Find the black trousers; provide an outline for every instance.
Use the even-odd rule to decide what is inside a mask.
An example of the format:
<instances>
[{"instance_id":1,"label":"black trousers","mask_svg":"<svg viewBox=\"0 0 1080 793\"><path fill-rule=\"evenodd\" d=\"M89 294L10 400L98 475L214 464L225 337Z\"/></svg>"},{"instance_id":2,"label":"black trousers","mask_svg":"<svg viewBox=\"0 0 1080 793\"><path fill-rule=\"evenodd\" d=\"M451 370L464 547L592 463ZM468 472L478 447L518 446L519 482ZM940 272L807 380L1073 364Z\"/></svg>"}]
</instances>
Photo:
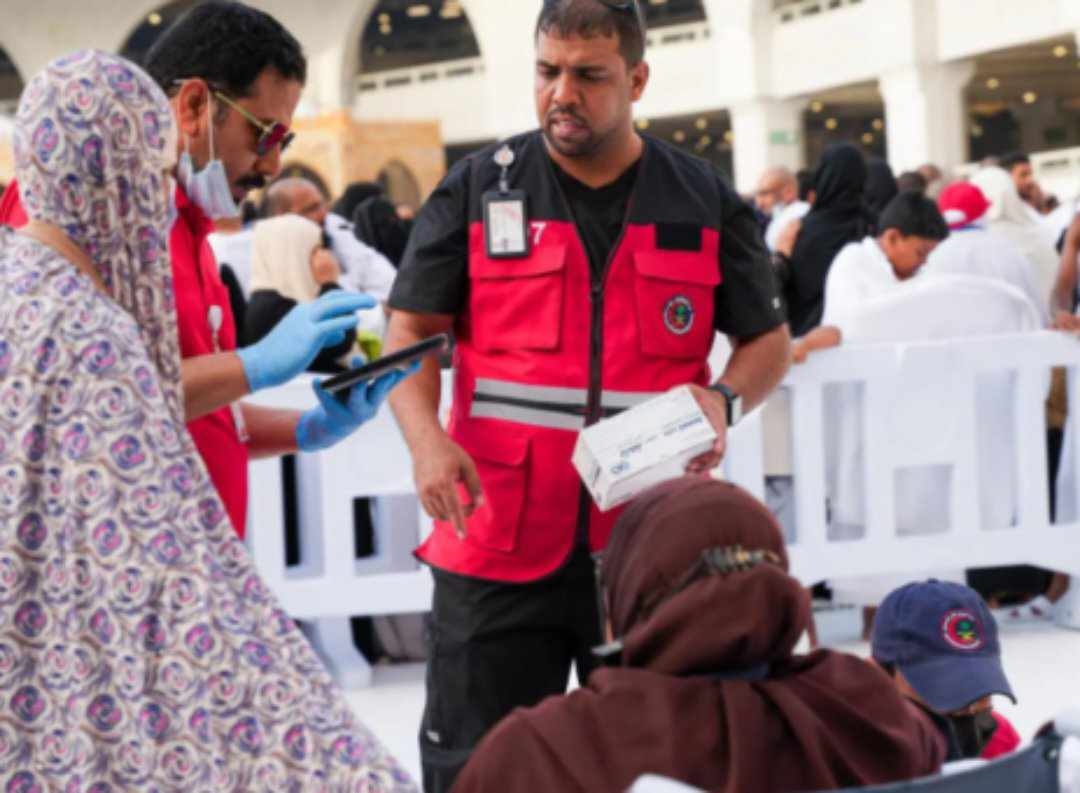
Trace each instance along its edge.
<instances>
[{"instance_id":1,"label":"black trousers","mask_svg":"<svg viewBox=\"0 0 1080 793\"><path fill-rule=\"evenodd\" d=\"M581 549L553 576L526 584L497 583L433 570L435 583L426 684L427 700L420 731L424 793L444 793L450 790L473 750L486 733L515 708L536 705L546 697L566 692L571 663L575 663L579 680L584 681L597 664L590 650L600 642L593 563L586 549Z\"/></svg>"}]
</instances>

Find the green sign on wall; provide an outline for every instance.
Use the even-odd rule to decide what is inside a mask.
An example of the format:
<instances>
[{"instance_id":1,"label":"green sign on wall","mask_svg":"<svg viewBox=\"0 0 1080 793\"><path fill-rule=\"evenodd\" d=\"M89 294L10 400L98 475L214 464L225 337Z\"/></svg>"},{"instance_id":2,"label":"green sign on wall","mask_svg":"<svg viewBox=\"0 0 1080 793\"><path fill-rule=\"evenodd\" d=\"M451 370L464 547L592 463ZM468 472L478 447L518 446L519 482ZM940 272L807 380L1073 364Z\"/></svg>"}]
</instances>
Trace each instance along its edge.
<instances>
[{"instance_id":1,"label":"green sign on wall","mask_svg":"<svg viewBox=\"0 0 1080 793\"><path fill-rule=\"evenodd\" d=\"M791 130L771 130L769 137L769 143L772 145L798 145L800 142L800 136L799 132Z\"/></svg>"}]
</instances>

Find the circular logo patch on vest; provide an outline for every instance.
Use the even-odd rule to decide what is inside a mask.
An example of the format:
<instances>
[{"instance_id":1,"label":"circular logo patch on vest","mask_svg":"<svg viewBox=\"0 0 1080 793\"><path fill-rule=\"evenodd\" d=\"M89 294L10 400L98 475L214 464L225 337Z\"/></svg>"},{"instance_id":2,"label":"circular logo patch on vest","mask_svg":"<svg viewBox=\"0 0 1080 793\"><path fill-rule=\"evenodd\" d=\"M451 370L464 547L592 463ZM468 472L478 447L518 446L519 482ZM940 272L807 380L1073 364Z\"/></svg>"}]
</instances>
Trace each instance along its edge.
<instances>
[{"instance_id":1,"label":"circular logo patch on vest","mask_svg":"<svg viewBox=\"0 0 1080 793\"><path fill-rule=\"evenodd\" d=\"M692 302L684 296L676 296L667 303L664 309L664 324L671 333L682 336L686 334L692 329L695 314Z\"/></svg>"},{"instance_id":2,"label":"circular logo patch on vest","mask_svg":"<svg viewBox=\"0 0 1080 793\"><path fill-rule=\"evenodd\" d=\"M977 618L967 610L960 609L948 612L943 619L941 628L943 637L948 644L959 650L972 651L980 649L984 643L981 626Z\"/></svg>"}]
</instances>

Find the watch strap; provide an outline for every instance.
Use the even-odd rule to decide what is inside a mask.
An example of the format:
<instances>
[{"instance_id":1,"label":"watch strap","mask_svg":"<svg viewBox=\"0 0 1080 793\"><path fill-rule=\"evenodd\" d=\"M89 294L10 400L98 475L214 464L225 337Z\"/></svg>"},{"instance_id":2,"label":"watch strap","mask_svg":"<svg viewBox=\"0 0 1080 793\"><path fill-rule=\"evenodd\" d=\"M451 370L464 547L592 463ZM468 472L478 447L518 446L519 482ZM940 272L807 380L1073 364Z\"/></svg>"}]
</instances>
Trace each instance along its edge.
<instances>
[{"instance_id":1,"label":"watch strap","mask_svg":"<svg viewBox=\"0 0 1080 793\"><path fill-rule=\"evenodd\" d=\"M731 388L720 382L708 385L706 389L719 393L724 396L726 404L727 422L729 427L735 425L737 417L734 414L735 402L739 397Z\"/></svg>"}]
</instances>

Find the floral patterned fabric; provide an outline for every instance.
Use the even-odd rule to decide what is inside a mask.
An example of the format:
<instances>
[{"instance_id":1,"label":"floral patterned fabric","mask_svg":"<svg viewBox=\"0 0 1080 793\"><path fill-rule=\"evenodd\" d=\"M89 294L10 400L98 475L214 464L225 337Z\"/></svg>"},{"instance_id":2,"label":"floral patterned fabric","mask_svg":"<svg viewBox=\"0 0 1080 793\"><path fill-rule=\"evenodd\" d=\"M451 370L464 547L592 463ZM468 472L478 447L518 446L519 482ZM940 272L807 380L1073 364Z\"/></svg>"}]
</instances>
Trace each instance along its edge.
<instances>
[{"instance_id":1,"label":"floral patterned fabric","mask_svg":"<svg viewBox=\"0 0 1080 793\"><path fill-rule=\"evenodd\" d=\"M167 99L145 74L117 56L87 51L56 61L27 85L16 124L16 171L30 218L56 223L91 256L112 297L51 249L7 229L0 230L0 609L0 789L3 793L147 791L271 791L275 793L411 791L415 786L371 734L358 722L299 631L277 605L236 537L184 425L174 307L167 254L168 178L177 146Z\"/></svg>"}]
</instances>

